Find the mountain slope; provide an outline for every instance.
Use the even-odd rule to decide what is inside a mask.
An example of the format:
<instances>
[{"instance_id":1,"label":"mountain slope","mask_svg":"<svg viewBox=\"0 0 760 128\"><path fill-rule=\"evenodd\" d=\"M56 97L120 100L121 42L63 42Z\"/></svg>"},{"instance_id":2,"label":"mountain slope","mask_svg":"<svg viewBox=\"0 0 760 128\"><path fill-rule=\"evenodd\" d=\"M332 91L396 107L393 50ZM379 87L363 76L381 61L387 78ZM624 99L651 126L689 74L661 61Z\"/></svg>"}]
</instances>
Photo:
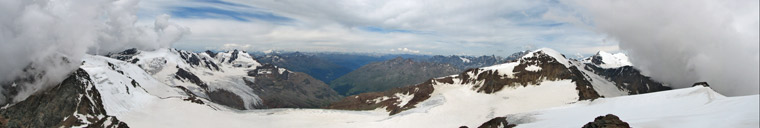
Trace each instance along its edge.
<instances>
[{"instance_id":1,"label":"mountain slope","mask_svg":"<svg viewBox=\"0 0 760 128\"><path fill-rule=\"evenodd\" d=\"M261 97L264 104L269 108L316 108L328 105L330 102L338 100L341 98L337 93L328 87L328 85L304 73L287 71L286 69L280 68L270 64L265 64L252 71L249 71L248 75L257 78L254 80L245 79L245 84L254 89L252 90Z\"/></svg>"},{"instance_id":2,"label":"mountain slope","mask_svg":"<svg viewBox=\"0 0 760 128\"><path fill-rule=\"evenodd\" d=\"M418 62L411 59L405 59L398 57L389 61L371 63L366 65L331 82L330 86L342 95L350 95L368 92L373 92L384 91L393 88L416 84L424 81L430 78L444 76L457 73L459 70L447 64L432 63L424 62Z\"/></svg>"},{"instance_id":3,"label":"mountain slope","mask_svg":"<svg viewBox=\"0 0 760 128\"><path fill-rule=\"evenodd\" d=\"M314 77L321 81L325 82L329 82L352 71L352 69L345 67L323 59L318 57L314 55L308 55L298 52L291 53L273 53L255 58L262 63L266 63L298 72L302 72Z\"/></svg>"},{"instance_id":4,"label":"mountain slope","mask_svg":"<svg viewBox=\"0 0 760 128\"><path fill-rule=\"evenodd\" d=\"M564 91L576 93L573 95L565 95L558 99L568 98L575 99L558 102L561 103L567 103L582 100L595 99L601 97L612 97L633 94L646 93L659 90L630 91L626 88L646 86L646 87L670 89L659 84L636 83L635 82L618 85L584 68L589 65L576 61L572 61L567 59L561 54L551 49L540 49L527 54L516 61L482 68L471 69L457 75L436 78L415 86L409 86L378 93L367 93L354 96L348 96L344 99L338 102L331 104L328 108L358 110L385 109L392 115L413 108L418 104L432 98L435 99L433 95L439 95L449 93L444 91L437 91L441 88L446 88L449 86L457 86L477 93L490 94L502 94L507 95L511 94L515 91L524 90L519 88L526 88L550 86L559 87L572 87L572 89ZM619 76L623 79L637 79L640 77L633 77ZM506 89L508 92L501 92Z\"/></svg>"}]
</instances>

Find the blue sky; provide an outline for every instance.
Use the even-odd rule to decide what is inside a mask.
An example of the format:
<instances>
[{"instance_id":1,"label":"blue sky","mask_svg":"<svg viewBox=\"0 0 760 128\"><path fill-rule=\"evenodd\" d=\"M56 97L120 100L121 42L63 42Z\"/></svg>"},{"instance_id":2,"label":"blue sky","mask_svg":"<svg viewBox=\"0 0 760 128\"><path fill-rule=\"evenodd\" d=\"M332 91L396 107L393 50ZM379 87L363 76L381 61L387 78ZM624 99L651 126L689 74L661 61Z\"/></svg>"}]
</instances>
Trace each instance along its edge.
<instances>
[{"instance_id":1,"label":"blue sky","mask_svg":"<svg viewBox=\"0 0 760 128\"><path fill-rule=\"evenodd\" d=\"M256 51L270 50L393 53L409 52L395 49L409 49L421 54L507 55L518 51L543 47L553 48L566 54L579 54L588 55L600 50L618 52L617 43L594 31L588 27L590 23L568 21L567 18L578 19L573 13L573 9L558 1L494 1L486 0L464 1L392 0L388 1L341 0L328 2L301 0L269 1L203 0L183 1L160 0L156 1L141 1L138 12L141 23L150 24L153 18L162 14L172 15L171 21L188 28L191 33L173 45L173 47L192 50L217 49L242 49Z\"/></svg>"}]
</instances>

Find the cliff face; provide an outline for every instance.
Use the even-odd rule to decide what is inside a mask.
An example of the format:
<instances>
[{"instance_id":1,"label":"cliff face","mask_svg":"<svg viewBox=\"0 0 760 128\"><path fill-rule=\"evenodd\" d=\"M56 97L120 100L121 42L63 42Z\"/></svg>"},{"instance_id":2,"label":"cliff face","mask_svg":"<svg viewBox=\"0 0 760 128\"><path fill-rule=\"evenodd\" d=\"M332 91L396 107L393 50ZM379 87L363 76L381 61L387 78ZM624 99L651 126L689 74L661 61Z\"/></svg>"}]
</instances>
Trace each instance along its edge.
<instances>
[{"instance_id":1,"label":"cliff face","mask_svg":"<svg viewBox=\"0 0 760 128\"><path fill-rule=\"evenodd\" d=\"M77 126L86 127L128 127L126 123L119 121L116 117L110 116L106 113L101 100L100 94L91 81L88 73L81 69L79 69L72 74L60 84L50 89L31 96L25 100L3 109L0 109L0 126L5 127L73 127Z\"/></svg>"}]
</instances>

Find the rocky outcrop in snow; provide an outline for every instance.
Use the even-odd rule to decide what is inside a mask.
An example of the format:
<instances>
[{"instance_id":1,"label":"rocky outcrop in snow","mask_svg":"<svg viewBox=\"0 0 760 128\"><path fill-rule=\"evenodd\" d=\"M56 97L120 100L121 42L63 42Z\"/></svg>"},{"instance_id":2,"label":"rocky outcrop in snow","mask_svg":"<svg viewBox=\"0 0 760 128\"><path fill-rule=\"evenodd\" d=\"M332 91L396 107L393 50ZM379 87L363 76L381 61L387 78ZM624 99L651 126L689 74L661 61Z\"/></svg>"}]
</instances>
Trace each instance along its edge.
<instances>
[{"instance_id":1,"label":"rocky outcrop in snow","mask_svg":"<svg viewBox=\"0 0 760 128\"><path fill-rule=\"evenodd\" d=\"M584 125L582 128L631 128L628 123L621 120L616 115L610 114L606 114L608 115L596 117L593 122L590 122Z\"/></svg>"}]
</instances>

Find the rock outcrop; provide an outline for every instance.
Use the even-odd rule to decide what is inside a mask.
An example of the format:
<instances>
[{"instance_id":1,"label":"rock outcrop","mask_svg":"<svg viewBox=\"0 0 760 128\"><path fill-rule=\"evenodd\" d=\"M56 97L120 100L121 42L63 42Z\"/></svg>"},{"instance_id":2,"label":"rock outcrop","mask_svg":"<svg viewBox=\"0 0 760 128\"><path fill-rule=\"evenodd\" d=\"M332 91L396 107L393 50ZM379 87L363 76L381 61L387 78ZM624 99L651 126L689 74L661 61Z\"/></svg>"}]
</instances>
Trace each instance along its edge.
<instances>
[{"instance_id":1,"label":"rock outcrop","mask_svg":"<svg viewBox=\"0 0 760 128\"><path fill-rule=\"evenodd\" d=\"M616 116L612 114L608 114L608 115L596 117L593 122L590 122L584 125L583 128L630 128L629 124L628 123L621 120Z\"/></svg>"},{"instance_id":2,"label":"rock outcrop","mask_svg":"<svg viewBox=\"0 0 760 128\"><path fill-rule=\"evenodd\" d=\"M50 89L28 97L27 99L0 110L0 127L110 127L128 127L126 123L119 121L116 117L110 116L106 113L101 100L100 94L93 84L87 72L79 68L60 84Z\"/></svg>"}]
</instances>

